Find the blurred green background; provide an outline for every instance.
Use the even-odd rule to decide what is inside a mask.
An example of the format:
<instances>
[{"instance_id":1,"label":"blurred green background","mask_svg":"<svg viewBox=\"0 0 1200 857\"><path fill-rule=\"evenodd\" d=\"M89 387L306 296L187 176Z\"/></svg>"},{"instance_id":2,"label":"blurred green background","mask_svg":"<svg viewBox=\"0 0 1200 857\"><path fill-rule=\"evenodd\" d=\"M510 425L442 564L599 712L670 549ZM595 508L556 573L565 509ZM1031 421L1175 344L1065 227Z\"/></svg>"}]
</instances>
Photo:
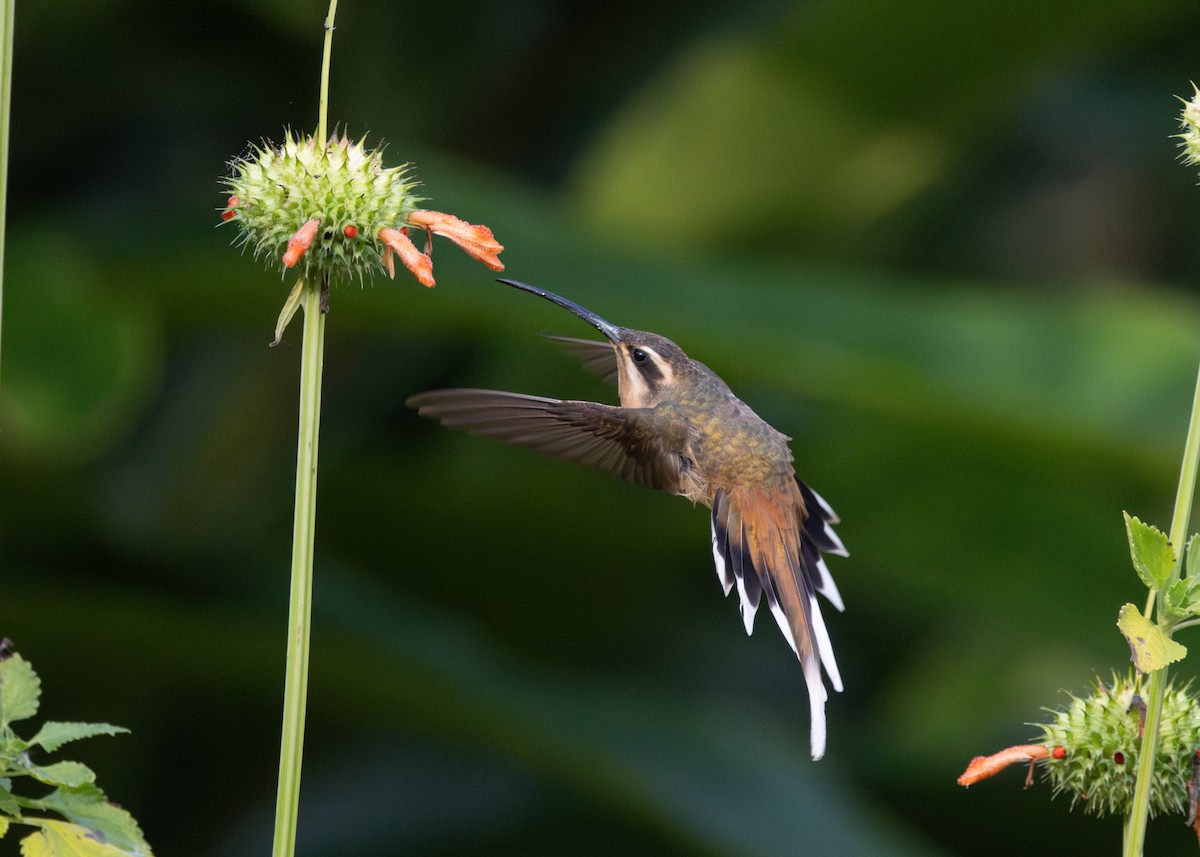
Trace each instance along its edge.
<instances>
[{"instance_id":1,"label":"blurred green background","mask_svg":"<svg viewBox=\"0 0 1200 857\"><path fill-rule=\"evenodd\" d=\"M1184 0L961 3L948 0L727 3L341 2L334 50L331 117L386 147L388 162L414 161L432 207L493 227L510 275L571 297L618 324L664 333L711 367L793 442L799 473L838 508L851 559L831 561L848 610L826 612L847 689L831 700L829 756L810 762L806 695L798 664L767 620L750 639L714 578L705 510L554 461L438 428L402 407L410 393L451 384L612 401L616 397L538 333L588 334L561 309L501 287L447 243L436 247L437 289L404 278L334 291L326 345L314 645L299 850L302 855L952 855L1116 853L1120 820L1088 818L1014 771L965 791L954 780L972 756L1031 739L1046 707L1128 660L1114 621L1120 604L1145 597L1129 566L1120 511L1168 525L1200 349L1200 194L1172 142L1179 102L1200 72L1200 8ZM159 855L263 855L269 847L281 701L300 328L266 348L289 283L231 247L218 180L247 143L314 126L324 3L314 0L189 3L18 0L0 419L0 628L43 675L45 717L123 723L134 734L80 745L111 797L136 814ZM1176 817L1151 824L1151 853L1193 853L1195 835Z\"/></svg>"}]
</instances>

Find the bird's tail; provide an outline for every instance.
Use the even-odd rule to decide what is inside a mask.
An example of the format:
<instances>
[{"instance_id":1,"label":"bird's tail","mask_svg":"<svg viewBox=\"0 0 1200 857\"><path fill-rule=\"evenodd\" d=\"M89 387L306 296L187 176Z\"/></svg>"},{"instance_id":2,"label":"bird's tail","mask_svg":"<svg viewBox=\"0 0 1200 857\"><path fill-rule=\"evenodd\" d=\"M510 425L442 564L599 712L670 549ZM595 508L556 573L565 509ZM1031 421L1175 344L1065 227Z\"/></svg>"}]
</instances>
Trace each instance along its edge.
<instances>
[{"instance_id":1,"label":"bird's tail","mask_svg":"<svg viewBox=\"0 0 1200 857\"><path fill-rule=\"evenodd\" d=\"M826 740L825 704L827 697L822 668L834 690L842 691L841 678L816 595L821 593L840 610L844 605L822 556L822 552L846 555L846 549L831 528L838 519L826 501L798 480L783 483L772 491L748 486L717 490L712 507L713 546L718 576L728 594L736 584L744 625L750 634L755 614L763 594L773 616L801 663L809 693L811 713L811 750L814 760L824 755Z\"/></svg>"}]
</instances>

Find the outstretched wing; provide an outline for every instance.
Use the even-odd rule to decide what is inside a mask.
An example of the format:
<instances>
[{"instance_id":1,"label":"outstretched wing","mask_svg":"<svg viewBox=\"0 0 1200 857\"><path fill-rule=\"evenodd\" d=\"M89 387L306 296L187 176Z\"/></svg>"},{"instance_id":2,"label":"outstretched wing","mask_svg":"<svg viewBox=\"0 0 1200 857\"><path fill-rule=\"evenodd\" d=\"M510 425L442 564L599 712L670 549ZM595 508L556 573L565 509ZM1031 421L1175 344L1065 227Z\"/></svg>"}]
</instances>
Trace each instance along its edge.
<instances>
[{"instance_id":1,"label":"outstretched wing","mask_svg":"<svg viewBox=\"0 0 1200 857\"><path fill-rule=\"evenodd\" d=\"M712 506L713 551L719 578L727 595L736 583L742 616L748 634L752 631L755 614L763 594L778 626L801 661L811 704L811 749L814 760L823 756L826 742L825 703L828 699L821 667L835 690L842 691L842 682L816 594L821 593L839 609L843 609L841 598L820 552L843 554L847 551L830 526L838 520L827 502L798 480L788 480L771 496L758 487L745 486L716 490Z\"/></svg>"},{"instance_id":2,"label":"outstretched wing","mask_svg":"<svg viewBox=\"0 0 1200 857\"><path fill-rule=\"evenodd\" d=\"M679 492L683 427L662 424L663 417L651 409L630 409L580 401L563 400L497 391L474 389L447 389L415 394L405 402L420 414L447 426L508 442L614 474L624 480L674 493Z\"/></svg>"},{"instance_id":3,"label":"outstretched wing","mask_svg":"<svg viewBox=\"0 0 1200 857\"><path fill-rule=\"evenodd\" d=\"M600 378L605 382L616 385L617 381L618 363L615 351L611 343L604 341L548 334L544 334L546 338L562 343L567 350L581 361L586 371Z\"/></svg>"}]
</instances>

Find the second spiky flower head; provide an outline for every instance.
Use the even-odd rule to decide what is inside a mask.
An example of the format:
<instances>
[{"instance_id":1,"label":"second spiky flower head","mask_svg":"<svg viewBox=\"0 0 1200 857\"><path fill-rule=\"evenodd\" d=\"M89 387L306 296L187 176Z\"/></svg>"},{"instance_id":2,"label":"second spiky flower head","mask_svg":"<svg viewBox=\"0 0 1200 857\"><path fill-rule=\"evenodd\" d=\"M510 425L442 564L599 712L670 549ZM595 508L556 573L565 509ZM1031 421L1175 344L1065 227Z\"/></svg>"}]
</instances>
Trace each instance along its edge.
<instances>
[{"instance_id":1,"label":"second spiky flower head","mask_svg":"<svg viewBox=\"0 0 1200 857\"><path fill-rule=\"evenodd\" d=\"M409 165L385 168L380 149L366 149L362 140L352 143L345 134L332 136L326 144L312 136L298 136L289 131L279 147L267 142L232 162L232 174L223 181L231 195L221 217L241 228L240 243L253 249L255 256L281 261L283 268L296 268L309 280L363 277L379 269L394 277L394 254L425 286L434 286L430 253L434 233L450 238L471 256L494 270L504 270L498 256L503 249L486 226L470 224L452 215L417 208L422 198L414 195ZM407 235L410 228L423 229L427 237L423 251Z\"/></svg>"},{"instance_id":2,"label":"second spiky flower head","mask_svg":"<svg viewBox=\"0 0 1200 857\"><path fill-rule=\"evenodd\" d=\"M1073 803L1095 814L1129 814L1136 789L1136 775L1142 748L1146 707L1140 694L1140 682L1131 674L1114 674L1109 683L1096 679L1089 695L1070 696L1066 706L1052 711L1050 722L1038 724L1043 734L1038 743L1013 746L991 755L975 757L957 782L967 787L1016 763L1030 763L1026 786L1033 783L1033 765L1042 764L1056 795L1065 793ZM1200 835L1198 770L1200 766L1200 704L1190 683L1178 687L1168 684L1164 694L1153 779L1149 782L1149 814L1186 813Z\"/></svg>"},{"instance_id":3,"label":"second spiky flower head","mask_svg":"<svg viewBox=\"0 0 1200 857\"><path fill-rule=\"evenodd\" d=\"M1179 140L1182 159L1190 165L1200 165L1200 89L1193 83L1193 97L1189 100L1179 99L1184 105L1180 115L1181 133L1174 136Z\"/></svg>"}]
</instances>

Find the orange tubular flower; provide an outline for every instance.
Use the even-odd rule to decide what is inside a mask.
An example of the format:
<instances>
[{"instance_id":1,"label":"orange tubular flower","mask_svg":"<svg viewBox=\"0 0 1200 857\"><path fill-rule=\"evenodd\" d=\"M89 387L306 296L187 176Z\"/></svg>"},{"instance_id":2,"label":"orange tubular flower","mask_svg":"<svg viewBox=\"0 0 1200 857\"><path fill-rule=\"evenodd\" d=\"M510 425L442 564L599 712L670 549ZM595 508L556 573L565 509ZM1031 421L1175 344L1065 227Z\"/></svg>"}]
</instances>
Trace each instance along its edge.
<instances>
[{"instance_id":1,"label":"orange tubular flower","mask_svg":"<svg viewBox=\"0 0 1200 857\"><path fill-rule=\"evenodd\" d=\"M295 266L300 259L313 243L319 227L319 219L313 218L308 221L294 233L288 243L287 249L283 257L283 265L288 268Z\"/></svg>"},{"instance_id":2,"label":"orange tubular flower","mask_svg":"<svg viewBox=\"0 0 1200 857\"><path fill-rule=\"evenodd\" d=\"M432 261L428 255L419 251L403 231L386 227L379 230L378 238L386 244L382 264L389 277L394 278L394 265L392 257L393 250L408 270L417 278L420 283L428 287L433 287L435 283L432 273Z\"/></svg>"},{"instance_id":3,"label":"orange tubular flower","mask_svg":"<svg viewBox=\"0 0 1200 857\"><path fill-rule=\"evenodd\" d=\"M969 786L979 781L990 777L1013 764L1025 762L1032 763L1049 757L1051 753L1045 746L1037 744L1012 746L990 756L976 756L956 782L963 786ZM1032 765L1029 773L1032 775Z\"/></svg>"},{"instance_id":4,"label":"orange tubular flower","mask_svg":"<svg viewBox=\"0 0 1200 857\"><path fill-rule=\"evenodd\" d=\"M492 231L486 226L471 224L452 215L439 212L419 209L412 212L407 218L409 223L425 229L429 232L446 237L453 241L474 259L483 263L493 270L499 271L504 269L504 265L499 261L498 254L505 248L494 239Z\"/></svg>"}]
</instances>

